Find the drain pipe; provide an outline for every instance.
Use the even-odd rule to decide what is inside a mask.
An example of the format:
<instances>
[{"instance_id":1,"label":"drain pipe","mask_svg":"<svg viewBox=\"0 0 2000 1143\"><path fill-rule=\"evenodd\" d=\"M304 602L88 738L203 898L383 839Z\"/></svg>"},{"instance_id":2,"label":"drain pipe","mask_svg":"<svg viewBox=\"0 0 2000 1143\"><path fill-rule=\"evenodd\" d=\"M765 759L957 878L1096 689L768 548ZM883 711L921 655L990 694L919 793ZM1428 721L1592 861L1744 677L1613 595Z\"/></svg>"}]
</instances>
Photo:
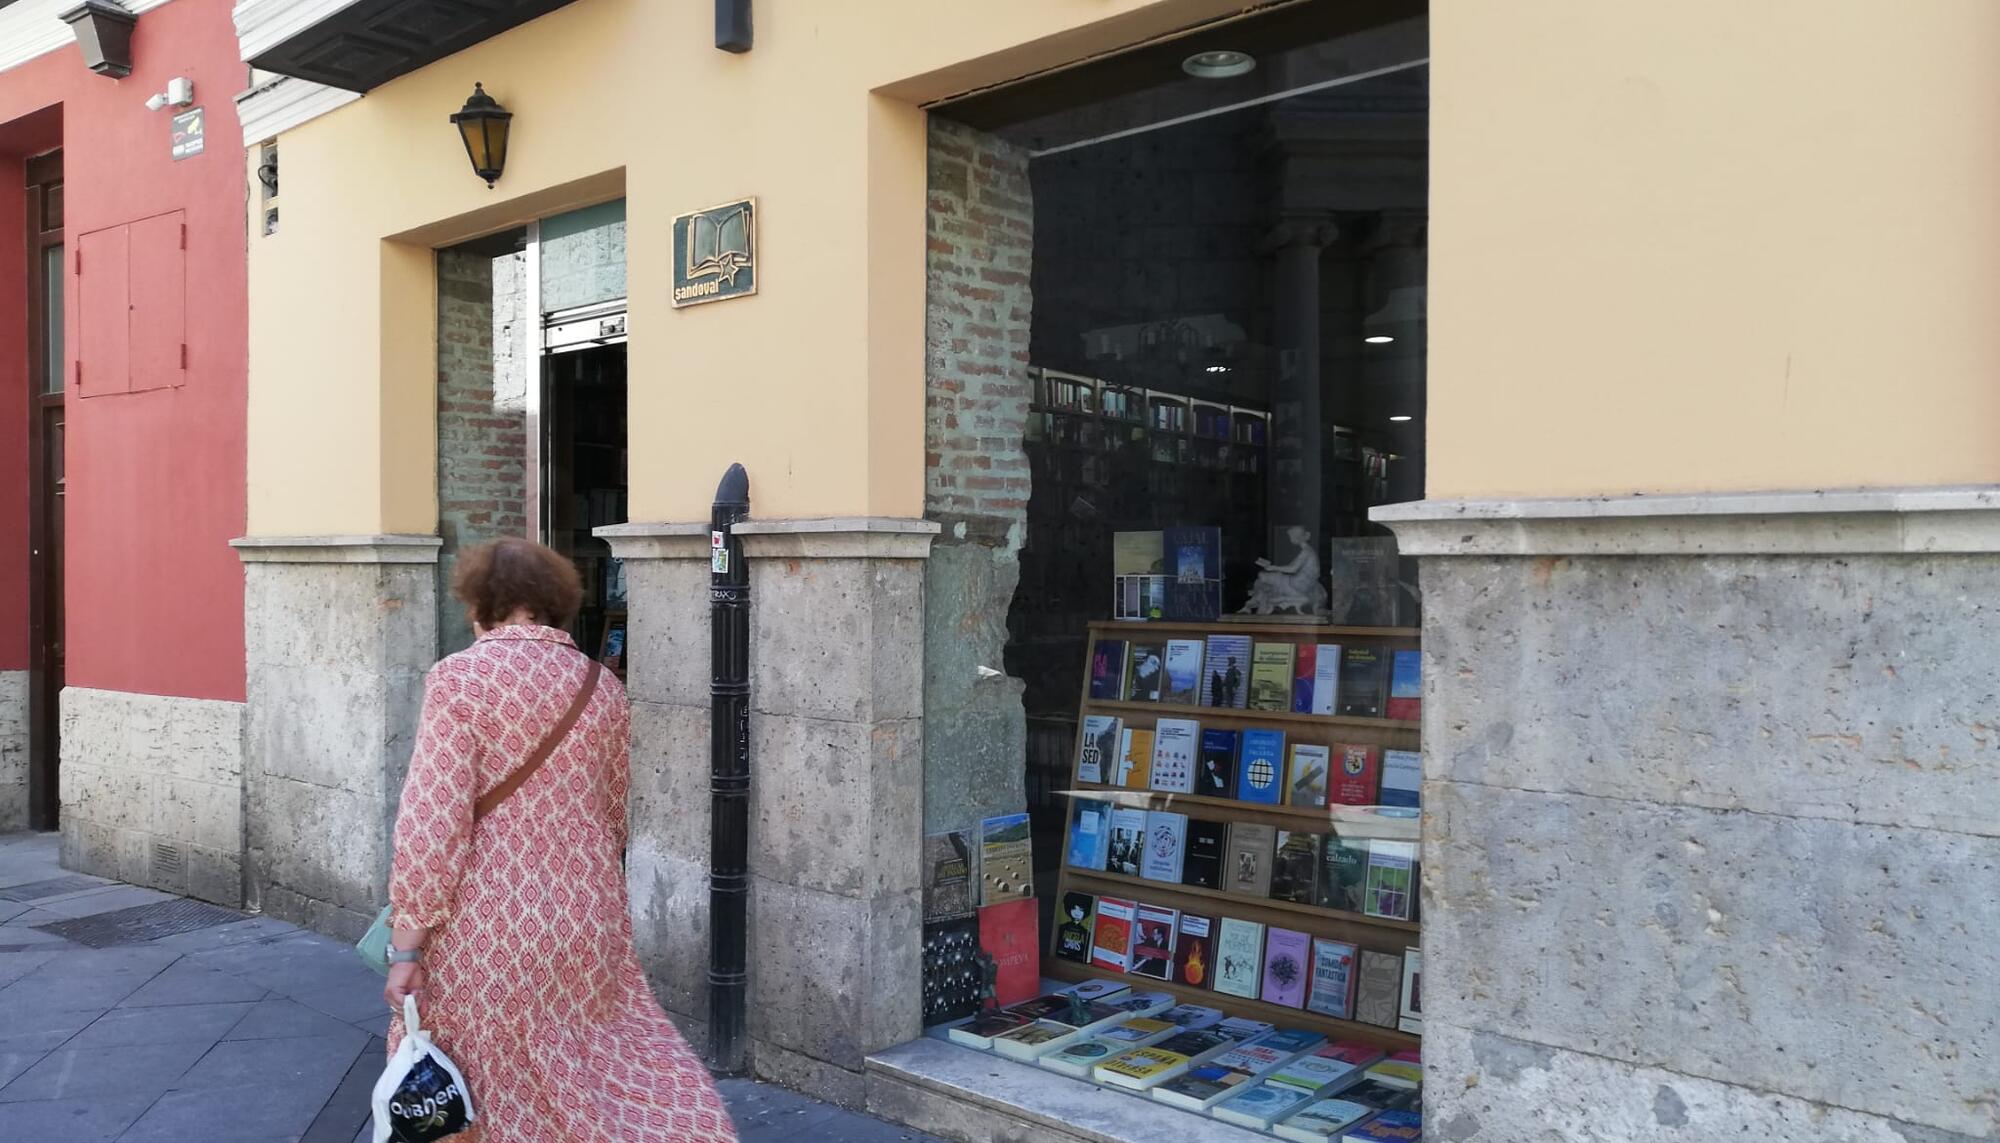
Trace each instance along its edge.
<instances>
[{"instance_id":1,"label":"drain pipe","mask_svg":"<svg viewBox=\"0 0 2000 1143\"><path fill-rule=\"evenodd\" d=\"M711 744L710 957L710 1068L723 1075L741 1074L744 1070L747 979L748 826L751 776L749 741L749 620L751 589L741 541L732 528L749 515L748 477L741 464L732 464L717 487L711 513Z\"/></svg>"}]
</instances>

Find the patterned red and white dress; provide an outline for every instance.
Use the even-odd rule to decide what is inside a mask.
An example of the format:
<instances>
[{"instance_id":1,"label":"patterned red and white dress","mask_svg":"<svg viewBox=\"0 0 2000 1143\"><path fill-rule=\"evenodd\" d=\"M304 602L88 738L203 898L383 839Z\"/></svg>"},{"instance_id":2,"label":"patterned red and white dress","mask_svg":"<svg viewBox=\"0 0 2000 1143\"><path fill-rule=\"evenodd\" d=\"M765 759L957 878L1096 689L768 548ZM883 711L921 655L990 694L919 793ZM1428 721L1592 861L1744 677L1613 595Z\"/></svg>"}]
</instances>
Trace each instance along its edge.
<instances>
[{"instance_id":1,"label":"patterned red and white dress","mask_svg":"<svg viewBox=\"0 0 2000 1143\"><path fill-rule=\"evenodd\" d=\"M504 626L435 665L427 680L418 738L401 799L390 890L396 927L429 927L422 1022L465 1075L479 1120L467 1143L706 1143L737 1138L712 1079L653 998L636 957L621 859L626 840L630 709L620 683L606 671L570 734L526 782L474 828L473 803L516 768L560 719L581 685L589 665L565 633L542 626ZM392 1052L404 1033L398 1016L389 1033Z\"/></svg>"}]
</instances>

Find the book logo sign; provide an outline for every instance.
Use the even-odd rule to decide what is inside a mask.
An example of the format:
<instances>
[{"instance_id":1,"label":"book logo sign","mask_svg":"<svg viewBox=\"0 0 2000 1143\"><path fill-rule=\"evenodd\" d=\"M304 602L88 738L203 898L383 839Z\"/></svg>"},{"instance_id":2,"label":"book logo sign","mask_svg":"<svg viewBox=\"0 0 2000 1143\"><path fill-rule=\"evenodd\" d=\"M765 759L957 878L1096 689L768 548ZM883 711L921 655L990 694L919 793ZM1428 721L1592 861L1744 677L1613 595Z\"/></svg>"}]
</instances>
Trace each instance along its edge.
<instances>
[{"instance_id":1,"label":"book logo sign","mask_svg":"<svg viewBox=\"0 0 2000 1143\"><path fill-rule=\"evenodd\" d=\"M205 109L197 107L171 117L171 159L179 161L201 154L204 148L205 136Z\"/></svg>"},{"instance_id":2,"label":"book logo sign","mask_svg":"<svg viewBox=\"0 0 2000 1143\"><path fill-rule=\"evenodd\" d=\"M679 215L674 218L672 303L676 308L756 294L756 200L744 199L705 210Z\"/></svg>"},{"instance_id":3,"label":"book logo sign","mask_svg":"<svg viewBox=\"0 0 2000 1143\"><path fill-rule=\"evenodd\" d=\"M1366 766L1366 756L1357 752L1344 752L1342 765L1344 772L1351 776L1358 776L1363 772Z\"/></svg>"}]
</instances>

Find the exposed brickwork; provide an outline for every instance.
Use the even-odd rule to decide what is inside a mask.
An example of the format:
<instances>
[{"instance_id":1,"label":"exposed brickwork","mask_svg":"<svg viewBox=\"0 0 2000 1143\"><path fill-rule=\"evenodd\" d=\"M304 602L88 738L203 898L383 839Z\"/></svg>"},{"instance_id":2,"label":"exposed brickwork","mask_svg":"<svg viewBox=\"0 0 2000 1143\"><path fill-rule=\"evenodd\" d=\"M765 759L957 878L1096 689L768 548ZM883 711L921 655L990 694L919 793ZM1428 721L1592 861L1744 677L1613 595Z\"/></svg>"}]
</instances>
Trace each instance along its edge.
<instances>
[{"instance_id":1,"label":"exposed brickwork","mask_svg":"<svg viewBox=\"0 0 2000 1143\"><path fill-rule=\"evenodd\" d=\"M1030 323L1033 218L1027 152L989 135L934 117L930 130L928 242L926 514L945 525L947 538L956 535L1016 548L1030 490L1028 464L1022 445L1031 393L1027 375Z\"/></svg>"},{"instance_id":2,"label":"exposed brickwork","mask_svg":"<svg viewBox=\"0 0 2000 1143\"><path fill-rule=\"evenodd\" d=\"M517 257L497 260L486 254L447 251L439 254L438 377L438 493L442 550L439 568L443 587L448 586L455 555L464 548L505 535L526 535L525 370L518 345L521 299ZM443 589L439 593L440 640L446 652L470 643L471 634L457 606Z\"/></svg>"}]
</instances>

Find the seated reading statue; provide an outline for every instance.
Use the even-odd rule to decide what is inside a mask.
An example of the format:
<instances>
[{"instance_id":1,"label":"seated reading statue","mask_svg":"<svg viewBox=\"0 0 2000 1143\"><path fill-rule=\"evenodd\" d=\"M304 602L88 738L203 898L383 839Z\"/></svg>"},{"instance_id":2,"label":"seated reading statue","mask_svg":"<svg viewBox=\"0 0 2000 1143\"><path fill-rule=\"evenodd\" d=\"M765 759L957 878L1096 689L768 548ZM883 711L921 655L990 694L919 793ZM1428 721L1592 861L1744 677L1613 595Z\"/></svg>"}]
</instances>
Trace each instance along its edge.
<instances>
[{"instance_id":1,"label":"seated reading statue","mask_svg":"<svg viewBox=\"0 0 2000 1143\"><path fill-rule=\"evenodd\" d=\"M1321 564L1313 548L1309 531L1305 527L1295 525L1287 529L1286 536L1298 549L1294 557L1283 565L1273 564L1269 559L1259 558L1256 562L1261 570L1241 614L1272 615L1286 610L1301 615L1318 616L1324 614L1327 598L1326 586L1321 583Z\"/></svg>"}]
</instances>

